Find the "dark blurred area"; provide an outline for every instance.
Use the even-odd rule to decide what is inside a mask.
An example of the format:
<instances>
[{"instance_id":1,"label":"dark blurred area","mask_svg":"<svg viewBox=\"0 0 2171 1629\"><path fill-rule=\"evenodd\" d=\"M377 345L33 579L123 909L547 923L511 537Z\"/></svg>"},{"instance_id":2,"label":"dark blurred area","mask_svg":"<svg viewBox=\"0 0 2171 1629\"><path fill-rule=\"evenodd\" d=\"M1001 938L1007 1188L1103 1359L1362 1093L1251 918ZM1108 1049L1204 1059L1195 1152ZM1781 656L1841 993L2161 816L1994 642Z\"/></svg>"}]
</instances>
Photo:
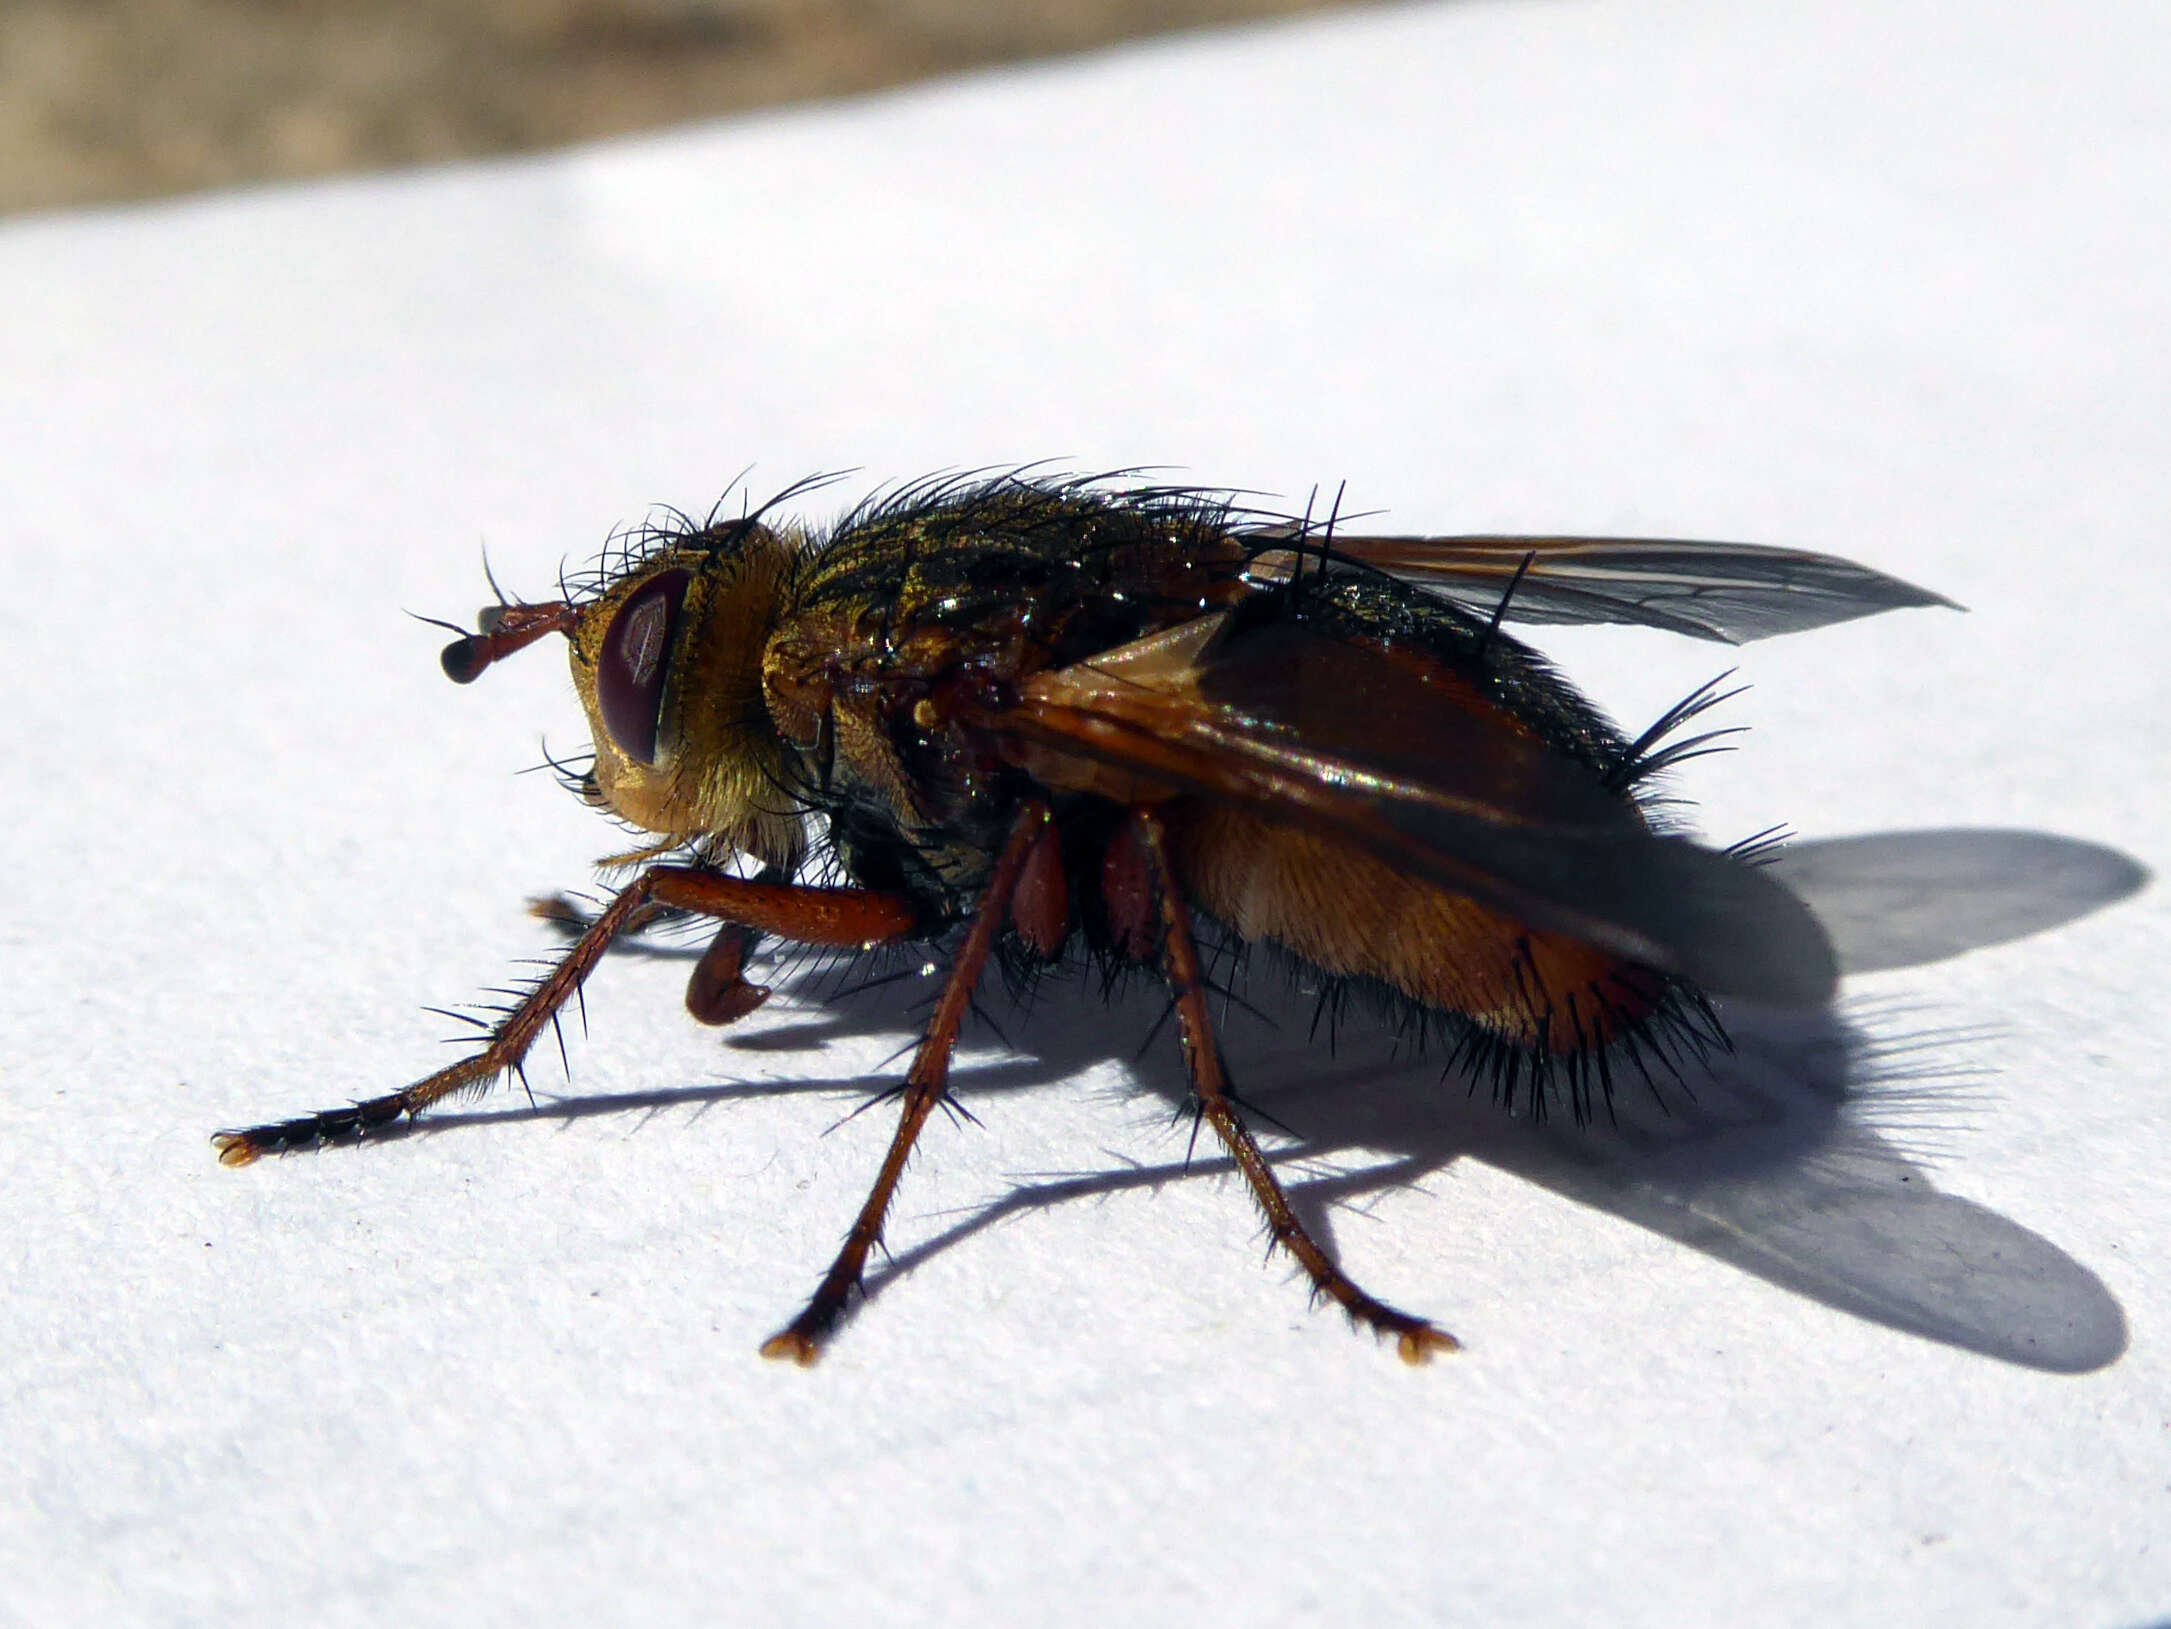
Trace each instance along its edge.
<instances>
[{"instance_id":1,"label":"dark blurred area","mask_svg":"<svg viewBox=\"0 0 2171 1629\"><path fill-rule=\"evenodd\" d=\"M531 149L802 99L850 93L999 62L1070 52L1163 31L1320 9L1338 0L1054 0L1030 6L987 0L0 0L0 211L44 208Z\"/></svg>"}]
</instances>

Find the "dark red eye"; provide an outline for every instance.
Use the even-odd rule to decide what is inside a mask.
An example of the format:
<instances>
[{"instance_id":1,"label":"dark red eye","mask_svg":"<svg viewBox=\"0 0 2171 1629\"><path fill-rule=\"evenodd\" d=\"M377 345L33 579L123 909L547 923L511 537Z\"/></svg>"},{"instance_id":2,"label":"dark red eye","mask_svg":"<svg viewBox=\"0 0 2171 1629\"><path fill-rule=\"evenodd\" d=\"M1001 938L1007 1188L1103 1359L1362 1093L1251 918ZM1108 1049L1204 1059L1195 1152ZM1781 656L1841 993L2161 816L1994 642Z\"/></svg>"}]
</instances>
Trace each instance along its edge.
<instances>
[{"instance_id":1,"label":"dark red eye","mask_svg":"<svg viewBox=\"0 0 2171 1629\"><path fill-rule=\"evenodd\" d=\"M597 675L598 702L604 724L612 740L630 758L643 763L655 763L664 691L684 598L692 573L684 569L663 573L628 600L617 612L603 640Z\"/></svg>"}]
</instances>

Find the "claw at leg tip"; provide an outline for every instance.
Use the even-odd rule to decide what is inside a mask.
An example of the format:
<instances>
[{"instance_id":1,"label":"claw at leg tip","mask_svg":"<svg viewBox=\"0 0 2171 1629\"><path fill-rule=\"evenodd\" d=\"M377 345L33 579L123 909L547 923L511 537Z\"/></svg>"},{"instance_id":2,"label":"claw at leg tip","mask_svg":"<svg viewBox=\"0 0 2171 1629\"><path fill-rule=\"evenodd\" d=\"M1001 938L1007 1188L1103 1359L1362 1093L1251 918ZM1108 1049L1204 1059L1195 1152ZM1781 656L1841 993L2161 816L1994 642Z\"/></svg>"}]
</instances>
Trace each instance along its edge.
<instances>
[{"instance_id":1,"label":"claw at leg tip","mask_svg":"<svg viewBox=\"0 0 2171 1629\"><path fill-rule=\"evenodd\" d=\"M240 1168L255 1162L260 1158L262 1151L246 1134L222 1133L215 1135L212 1139L219 1163L230 1168Z\"/></svg>"},{"instance_id":2,"label":"claw at leg tip","mask_svg":"<svg viewBox=\"0 0 2171 1629\"><path fill-rule=\"evenodd\" d=\"M1398 1355L1407 1365L1420 1366L1429 1363L1435 1353L1452 1353L1461 1350L1461 1343L1454 1337L1444 1331L1427 1327L1402 1333L1397 1340Z\"/></svg>"},{"instance_id":3,"label":"claw at leg tip","mask_svg":"<svg viewBox=\"0 0 2171 1629\"><path fill-rule=\"evenodd\" d=\"M820 1358L821 1348L814 1340L795 1331L786 1331L765 1342L760 1350L763 1357L775 1361L790 1361L803 1368L812 1368Z\"/></svg>"}]
</instances>

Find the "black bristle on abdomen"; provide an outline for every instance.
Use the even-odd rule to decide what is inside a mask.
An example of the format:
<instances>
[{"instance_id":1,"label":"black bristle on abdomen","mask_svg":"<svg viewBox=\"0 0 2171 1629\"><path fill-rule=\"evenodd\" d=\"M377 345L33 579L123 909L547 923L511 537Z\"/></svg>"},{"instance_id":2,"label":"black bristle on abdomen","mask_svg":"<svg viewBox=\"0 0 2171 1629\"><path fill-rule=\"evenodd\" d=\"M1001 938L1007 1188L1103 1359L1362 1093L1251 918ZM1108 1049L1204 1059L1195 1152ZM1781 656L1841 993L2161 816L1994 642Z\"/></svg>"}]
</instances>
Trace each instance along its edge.
<instances>
[{"instance_id":1,"label":"black bristle on abdomen","mask_svg":"<svg viewBox=\"0 0 2171 1629\"><path fill-rule=\"evenodd\" d=\"M1461 1014L1426 1006L1379 979L1332 974L1276 945L1252 941L1245 946L1247 961L1260 961L1313 991L1312 1036L1334 1044L1338 1030L1354 1021L1374 1021L1412 1051L1440 1061L1444 1075L1464 1077L1471 1095L1483 1092L1499 1107L1542 1123L1563 1108L1578 1127L1613 1114L1617 1075L1638 1077L1662 1110L1672 1090L1693 1099L1690 1078L1706 1069L1713 1055L1732 1052L1732 1042L1708 998L1691 984L1656 971L1638 975L1658 983L1614 992L1651 1008L1635 1017L1601 989L1590 989L1591 1011L1571 997L1533 1016L1538 1029L1548 1037L1575 1037L1575 1045L1558 1050L1528 1045Z\"/></svg>"}]
</instances>

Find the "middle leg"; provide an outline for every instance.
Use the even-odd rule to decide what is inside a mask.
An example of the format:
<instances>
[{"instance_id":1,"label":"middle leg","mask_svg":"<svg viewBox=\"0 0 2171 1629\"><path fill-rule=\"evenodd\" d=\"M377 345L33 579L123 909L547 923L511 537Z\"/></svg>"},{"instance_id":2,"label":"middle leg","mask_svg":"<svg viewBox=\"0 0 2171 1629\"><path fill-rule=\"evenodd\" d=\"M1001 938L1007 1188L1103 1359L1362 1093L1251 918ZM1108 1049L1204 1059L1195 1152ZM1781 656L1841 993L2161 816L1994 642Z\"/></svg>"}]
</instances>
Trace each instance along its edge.
<instances>
[{"instance_id":1,"label":"middle leg","mask_svg":"<svg viewBox=\"0 0 2171 1629\"><path fill-rule=\"evenodd\" d=\"M1035 844L1050 824L1049 809L1036 801L1022 811L999 858L906 1079L900 1122L872 1189L830 1269L801 1315L761 1347L763 1356L812 1366L862 1281L867 1261L882 1236L885 1219L914 1143L933 1109L947 1096L950 1060L965 1014Z\"/></svg>"}]
</instances>

